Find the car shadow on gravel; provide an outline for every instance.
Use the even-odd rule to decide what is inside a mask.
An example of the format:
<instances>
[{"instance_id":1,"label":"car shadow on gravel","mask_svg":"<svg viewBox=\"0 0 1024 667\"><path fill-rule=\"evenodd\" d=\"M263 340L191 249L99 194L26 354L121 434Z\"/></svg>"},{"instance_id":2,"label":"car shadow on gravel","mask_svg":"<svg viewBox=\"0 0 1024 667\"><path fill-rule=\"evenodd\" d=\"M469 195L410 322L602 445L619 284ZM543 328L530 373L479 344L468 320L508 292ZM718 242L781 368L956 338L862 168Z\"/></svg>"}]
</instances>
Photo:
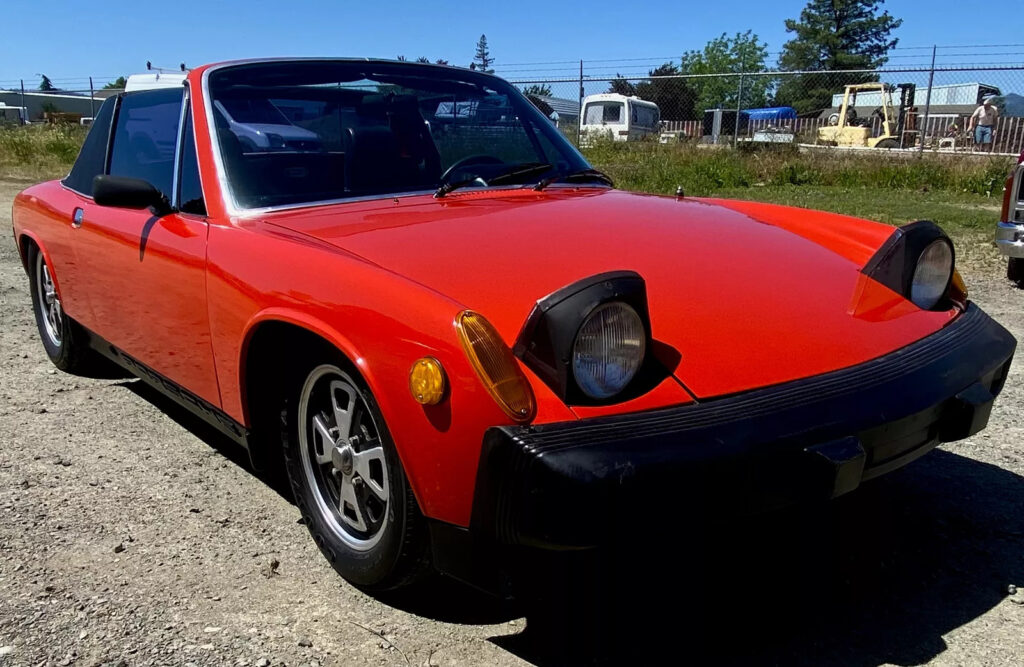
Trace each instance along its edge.
<instances>
[{"instance_id":1,"label":"car shadow on gravel","mask_svg":"<svg viewBox=\"0 0 1024 667\"><path fill-rule=\"evenodd\" d=\"M546 594L540 602L515 604L494 598L441 576L404 591L378 596L382 603L437 621L465 624L493 624L527 615L527 631L491 638L496 645L537 665L647 661L728 664L775 664L914 665L926 662L945 651L943 636L1001 603L1010 584L1024 584L1024 477L943 449L832 502L691 530L679 517L682 508L651 507L652 526L622 526L621 552L538 573L534 587ZM289 503L291 492L272 476L254 472L244 449L142 381L127 381L119 384L142 397L224 456L274 488Z\"/></svg>"},{"instance_id":2,"label":"car shadow on gravel","mask_svg":"<svg viewBox=\"0 0 1024 667\"><path fill-rule=\"evenodd\" d=\"M191 433L232 462L266 484L290 504L294 504L291 492L282 476L278 475L258 472L253 468L247 452L244 448L198 417L142 380L130 379L115 384L129 390L156 407L172 420Z\"/></svg>"},{"instance_id":3,"label":"car shadow on gravel","mask_svg":"<svg viewBox=\"0 0 1024 667\"><path fill-rule=\"evenodd\" d=\"M500 623L523 617L523 612L515 603L488 595L454 580L436 575L407 589L376 595L381 602L410 613L448 623L479 625ZM172 420L229 460L270 487L291 505L295 503L285 476L274 471L257 472L253 468L247 452L239 445L196 416L143 381L129 380L115 384L129 390L161 410Z\"/></svg>"},{"instance_id":4,"label":"car shadow on gravel","mask_svg":"<svg viewBox=\"0 0 1024 667\"><path fill-rule=\"evenodd\" d=\"M636 534L623 555L610 557L598 566L589 586L577 585L572 596L555 596L529 616L526 632L491 641L536 664L651 661L726 664L772 664L917 665L939 656L947 647L942 636L993 608L1007 596L1008 584L1024 584L1024 477L941 449L905 469L871 483L835 502L714 526L699 539L696 533L682 536L675 544L645 544ZM664 517L672 517L672 508L651 508ZM708 545L704 557L698 557L699 542Z\"/></svg>"},{"instance_id":5,"label":"car shadow on gravel","mask_svg":"<svg viewBox=\"0 0 1024 667\"><path fill-rule=\"evenodd\" d=\"M437 575L404 589L377 594L376 598L380 601L403 611L441 622L468 625L485 625L502 623L520 618L525 614L521 605L514 601L500 599L449 578Z\"/></svg>"}]
</instances>

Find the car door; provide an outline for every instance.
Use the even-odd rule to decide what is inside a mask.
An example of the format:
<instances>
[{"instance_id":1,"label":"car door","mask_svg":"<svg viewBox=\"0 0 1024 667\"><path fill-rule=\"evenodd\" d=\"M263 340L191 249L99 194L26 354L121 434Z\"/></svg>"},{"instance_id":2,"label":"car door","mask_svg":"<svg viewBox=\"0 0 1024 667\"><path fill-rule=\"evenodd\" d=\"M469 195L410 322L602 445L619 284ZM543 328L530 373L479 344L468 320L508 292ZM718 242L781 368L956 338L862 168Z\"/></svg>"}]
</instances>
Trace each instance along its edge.
<instances>
[{"instance_id":1,"label":"car door","mask_svg":"<svg viewBox=\"0 0 1024 667\"><path fill-rule=\"evenodd\" d=\"M181 88L124 93L116 110L107 168L108 175L145 179L166 195L176 211L160 217L150 209L136 210L89 204L76 235L79 262L88 267L88 294L95 331L135 361L212 404L220 404L210 338L206 291L206 252L208 227L199 179L190 109L186 92Z\"/></svg>"},{"instance_id":2,"label":"car door","mask_svg":"<svg viewBox=\"0 0 1024 667\"><path fill-rule=\"evenodd\" d=\"M53 189L50 196L35 211L34 231L38 242L45 254L58 289L62 307L65 313L81 324L91 328L92 319L86 289L88 282L80 263L75 230L81 223L85 208L92 204L93 177L104 172L115 103L111 97L103 103L69 174L60 181L62 187Z\"/></svg>"}]
</instances>

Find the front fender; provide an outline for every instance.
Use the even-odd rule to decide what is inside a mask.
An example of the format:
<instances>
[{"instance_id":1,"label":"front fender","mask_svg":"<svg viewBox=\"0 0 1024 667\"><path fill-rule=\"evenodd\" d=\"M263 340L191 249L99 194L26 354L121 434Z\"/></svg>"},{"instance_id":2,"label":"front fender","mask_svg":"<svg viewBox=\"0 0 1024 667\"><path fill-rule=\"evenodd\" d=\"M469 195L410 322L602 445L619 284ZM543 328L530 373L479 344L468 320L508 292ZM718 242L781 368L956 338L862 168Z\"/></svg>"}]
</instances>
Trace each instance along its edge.
<instances>
[{"instance_id":1,"label":"front fender","mask_svg":"<svg viewBox=\"0 0 1024 667\"><path fill-rule=\"evenodd\" d=\"M757 221L777 227L804 238L832 251L860 266L864 265L893 232L893 226L845 215L796 207L728 199L705 199L710 203L742 213Z\"/></svg>"},{"instance_id":2,"label":"front fender","mask_svg":"<svg viewBox=\"0 0 1024 667\"><path fill-rule=\"evenodd\" d=\"M261 323L275 320L299 326L333 344L358 368L381 410L422 511L430 517L465 526L469 522L477 464L485 431L492 426L512 423L486 391L467 361L456 336L454 319L465 306L411 280L335 248L249 222L244 226L211 226L208 265L208 284L211 331L224 411L239 421L246 421L244 361L252 334ZM437 406L422 406L413 399L408 386L408 373L414 362L425 355L435 357L444 367L449 383L447 398ZM571 412L557 401L549 405L551 419L573 419Z\"/></svg>"}]
</instances>

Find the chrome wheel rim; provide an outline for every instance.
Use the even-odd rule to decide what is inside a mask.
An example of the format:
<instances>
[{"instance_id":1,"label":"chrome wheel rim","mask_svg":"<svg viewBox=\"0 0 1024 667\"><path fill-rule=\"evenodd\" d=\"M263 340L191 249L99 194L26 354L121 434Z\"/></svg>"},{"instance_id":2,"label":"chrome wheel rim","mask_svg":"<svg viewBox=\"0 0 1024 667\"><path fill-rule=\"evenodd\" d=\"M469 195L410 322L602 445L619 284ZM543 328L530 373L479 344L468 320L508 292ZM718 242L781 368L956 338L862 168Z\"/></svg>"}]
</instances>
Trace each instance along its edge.
<instances>
[{"instance_id":1,"label":"chrome wheel rim","mask_svg":"<svg viewBox=\"0 0 1024 667\"><path fill-rule=\"evenodd\" d=\"M378 544L383 534L390 503L388 471L379 429L367 404L353 379L338 367L331 365L320 365L312 371L303 385L298 408L299 441L303 470L313 494L316 508L333 534L354 550L365 551Z\"/></svg>"},{"instance_id":2,"label":"chrome wheel rim","mask_svg":"<svg viewBox=\"0 0 1024 667\"><path fill-rule=\"evenodd\" d=\"M62 340L61 335L63 319L63 313L62 306L48 267L40 252L37 256L36 268L37 288L39 292L38 306L46 335L54 346L60 347Z\"/></svg>"}]
</instances>

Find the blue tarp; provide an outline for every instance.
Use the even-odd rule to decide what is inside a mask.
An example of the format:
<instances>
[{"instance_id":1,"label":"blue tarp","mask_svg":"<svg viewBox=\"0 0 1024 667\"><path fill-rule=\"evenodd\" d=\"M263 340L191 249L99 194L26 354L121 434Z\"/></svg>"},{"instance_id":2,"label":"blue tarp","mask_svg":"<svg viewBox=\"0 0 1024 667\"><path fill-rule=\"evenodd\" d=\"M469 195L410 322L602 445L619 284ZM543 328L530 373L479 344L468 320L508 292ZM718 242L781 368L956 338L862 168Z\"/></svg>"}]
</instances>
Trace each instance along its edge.
<instances>
[{"instance_id":1,"label":"blue tarp","mask_svg":"<svg viewBox=\"0 0 1024 667\"><path fill-rule=\"evenodd\" d=\"M743 113L747 115L750 120L776 120L795 119L797 116L795 109L791 107L772 107L768 108L763 108L743 110Z\"/></svg>"}]
</instances>

